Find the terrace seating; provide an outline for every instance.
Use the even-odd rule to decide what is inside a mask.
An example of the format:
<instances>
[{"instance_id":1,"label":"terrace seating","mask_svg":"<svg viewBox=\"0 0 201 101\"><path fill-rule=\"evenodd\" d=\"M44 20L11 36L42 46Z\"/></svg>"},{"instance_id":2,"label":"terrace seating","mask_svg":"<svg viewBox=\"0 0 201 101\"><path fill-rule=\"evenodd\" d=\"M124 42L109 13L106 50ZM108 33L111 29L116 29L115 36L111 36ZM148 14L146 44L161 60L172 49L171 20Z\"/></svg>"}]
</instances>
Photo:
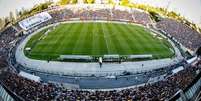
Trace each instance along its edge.
<instances>
[{"instance_id":1,"label":"terrace seating","mask_svg":"<svg viewBox=\"0 0 201 101\"><path fill-rule=\"evenodd\" d=\"M72 90L66 89L62 87L57 86L53 84L45 84L32 81L22 77L15 73L9 72L7 72L4 76L3 82L4 82L7 87L20 96L26 100L40 100L38 101L47 100L55 100L59 101L68 100L141 100L145 101L150 100L164 100L171 97L172 96L180 89L185 89L192 81L196 76L196 70L201 70L201 68L200 64L196 64L198 65L193 67L191 66L186 68L178 73L166 78L165 80L161 81L151 84L146 84L146 85L135 88L126 89L122 90L104 91L92 91Z\"/></svg>"},{"instance_id":2,"label":"terrace seating","mask_svg":"<svg viewBox=\"0 0 201 101\"><path fill-rule=\"evenodd\" d=\"M41 101L54 100L60 101L67 100L144 100L164 100L172 96L180 89L185 89L192 81L196 76L196 71L201 69L200 63L195 66L186 67L185 69L169 77L166 77L166 79L152 84L147 84L140 87L121 90L103 91L92 91L72 90L66 89L62 87L59 87L53 84L40 83L29 80L20 76L16 73L10 71L5 73L1 75L1 79L7 87L21 97L26 100L37 100ZM201 42L201 36L195 31L191 29L185 25L169 19L164 19L156 24L158 28L160 28L170 34L174 37L180 42L187 47L193 50L200 46ZM56 11L50 12L50 15L54 18L35 27L42 27L47 25L51 23L68 20L71 18L84 16L85 17L89 17L90 14L91 19L97 17L103 18L108 17L109 19L112 15L110 15L110 9L91 11L88 15L87 11L82 13L78 12L73 12L72 10L64 9L66 10ZM18 32L10 26L7 29L0 33L0 67L4 67L9 66L6 60L8 59L9 51L12 47L12 44L9 44L14 40L18 38L14 34ZM121 19L132 20L137 23L145 25L151 22L148 14L134 11L130 14L130 13L122 11L113 11L113 18L117 19ZM127 16L122 17L121 14L125 14Z\"/></svg>"},{"instance_id":3,"label":"terrace seating","mask_svg":"<svg viewBox=\"0 0 201 101\"><path fill-rule=\"evenodd\" d=\"M188 48L192 50L193 51L194 51L200 47L201 45L201 37L200 33L197 32L186 25L183 24L179 22L175 21L171 19L163 19L159 22L158 22L156 26L160 29L171 35L173 37L183 45Z\"/></svg>"},{"instance_id":4,"label":"terrace seating","mask_svg":"<svg viewBox=\"0 0 201 101\"><path fill-rule=\"evenodd\" d=\"M123 20L132 21L133 20L132 15L131 13L130 15L130 13L126 11L114 10L112 12L113 15L112 16L114 20ZM123 15L123 16L122 17L122 15Z\"/></svg>"}]
</instances>

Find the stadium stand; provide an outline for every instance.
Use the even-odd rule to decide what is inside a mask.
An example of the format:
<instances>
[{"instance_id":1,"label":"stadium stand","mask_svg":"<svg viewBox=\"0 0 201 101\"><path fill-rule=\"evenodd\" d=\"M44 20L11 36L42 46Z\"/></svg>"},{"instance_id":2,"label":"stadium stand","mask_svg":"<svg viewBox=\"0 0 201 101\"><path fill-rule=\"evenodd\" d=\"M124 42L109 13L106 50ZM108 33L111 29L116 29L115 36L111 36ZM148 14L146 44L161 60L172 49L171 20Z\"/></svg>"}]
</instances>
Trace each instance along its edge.
<instances>
[{"instance_id":1,"label":"stadium stand","mask_svg":"<svg viewBox=\"0 0 201 101\"><path fill-rule=\"evenodd\" d=\"M26 19L24 19L24 20L19 22L20 27L24 29L24 30L28 30L38 25L51 19L52 17L48 14L50 13L45 12L41 12L43 13L40 13Z\"/></svg>"},{"instance_id":2,"label":"stadium stand","mask_svg":"<svg viewBox=\"0 0 201 101\"><path fill-rule=\"evenodd\" d=\"M3 83L15 96L26 101L34 100L43 101L47 101L54 100L58 101L69 100L75 101L76 100L122 100L147 101L154 101L170 99L170 98L174 99L174 95L181 90L188 92L192 89L192 86L196 91L201 86L200 79L201 62L199 61L194 65L185 64L183 69L177 73L166 76L163 80L152 83L148 83L142 86L117 90L103 91L99 90L95 91L91 90L78 90L66 89L61 85L57 85L50 83L36 82L22 77L15 71L10 66L8 57L12 57L12 62L15 62L14 57L11 49L15 49L15 47L20 40L23 40L26 36L19 37L15 35L19 30L15 29L22 29L18 27L20 26L26 30L32 30L30 33L34 31L31 29L37 28L41 28L51 23L66 21L70 20L70 18L79 18L84 20L103 19L111 20L115 19L119 20L120 19L131 20L134 22L145 25L151 23L151 20L148 14L134 10L130 13L126 11L122 11L113 9L103 9L92 11L73 11L70 9L64 8L66 9L55 9L49 12L48 16L50 14L53 19L48 19L51 17L47 17L48 21L43 17L33 23L29 24L22 24L25 20L17 25L9 27L0 33L0 67L10 67L6 72L1 73L1 83ZM190 49L195 50L200 46L201 42L199 33L193 30L187 26L176 21L169 19L164 19L157 23L157 27L163 30L171 35L179 41L183 45ZM3 91L0 85L0 93ZM192 95L186 98L191 99ZM124 14L126 16L120 16ZM17 65L15 69L18 69ZM14 40L19 39L19 41Z\"/></svg>"},{"instance_id":3,"label":"stadium stand","mask_svg":"<svg viewBox=\"0 0 201 101\"><path fill-rule=\"evenodd\" d=\"M9 72L3 74L4 78L3 81L6 86L20 96L26 100L37 100L41 101L46 100L55 100L59 101L68 100L141 100L145 101L150 100L164 100L171 97L172 96L178 91L181 89L185 89L194 79L198 74L196 72L198 69L200 72L201 66L199 62L196 66L191 66L185 67L185 69L176 74L172 75L173 76L166 77L166 79L155 83L149 84L144 84L146 85L140 87L121 90L105 91L94 91L74 90L69 90L62 87L57 86L53 84L40 83L32 81L22 77L15 73Z\"/></svg>"},{"instance_id":4,"label":"stadium stand","mask_svg":"<svg viewBox=\"0 0 201 101\"><path fill-rule=\"evenodd\" d=\"M15 101L6 91L3 87L3 86L0 85L0 96L1 94L0 99L2 101Z\"/></svg>"},{"instance_id":5,"label":"stadium stand","mask_svg":"<svg viewBox=\"0 0 201 101\"><path fill-rule=\"evenodd\" d=\"M165 19L166 18L162 19L162 20L158 22L156 26L160 29L164 31L169 34L183 45L188 48L192 50L193 51L194 51L200 47L201 43L201 37L200 33L197 32L186 25L183 24L174 20L170 19Z\"/></svg>"}]
</instances>

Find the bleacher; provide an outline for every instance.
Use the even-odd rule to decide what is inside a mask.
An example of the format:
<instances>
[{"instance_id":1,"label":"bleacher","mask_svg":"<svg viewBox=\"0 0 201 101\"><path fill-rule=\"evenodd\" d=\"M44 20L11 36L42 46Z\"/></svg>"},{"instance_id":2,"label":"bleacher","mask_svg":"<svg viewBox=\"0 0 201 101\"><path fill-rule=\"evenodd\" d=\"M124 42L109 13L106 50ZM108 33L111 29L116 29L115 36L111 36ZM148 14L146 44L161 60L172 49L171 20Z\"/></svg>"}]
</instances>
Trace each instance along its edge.
<instances>
[{"instance_id":1,"label":"bleacher","mask_svg":"<svg viewBox=\"0 0 201 101\"><path fill-rule=\"evenodd\" d=\"M20 27L24 29L24 30L28 30L38 25L51 19L52 17L48 14L50 13L44 12L37 14L33 16L23 20L19 22Z\"/></svg>"},{"instance_id":2,"label":"bleacher","mask_svg":"<svg viewBox=\"0 0 201 101\"><path fill-rule=\"evenodd\" d=\"M121 90L115 91L117 90L107 91L95 91L97 92L92 91L72 90L67 89L63 88L55 87L55 85L43 83L38 83L28 79L24 78L17 74L8 72L3 80L7 87L11 89L13 93L15 93L20 96L27 100L56 100L60 101L65 100L83 100L81 99L88 100L164 100L172 97L172 99L181 100L182 98L180 94L175 92L183 90L183 94L187 100L191 99L196 93L197 90L200 89L201 82L200 77L200 72L201 68L199 64L198 66L194 66L190 67L187 66L182 69L178 70L175 74L165 78L158 82L152 84L148 84L137 88L139 89L131 88ZM170 21L164 22L162 21L157 24L162 24L160 27L178 39L181 43L194 50L200 45L200 36L194 31L183 25ZM45 24L38 28L45 26L47 21L51 19L51 15L54 18L58 17L61 21L64 21L70 17L80 17L79 12L72 12L72 10L61 10L61 13L54 13L50 15L44 12L31 17L19 22L19 24L24 30L28 30L32 28L41 24ZM7 66L7 57L9 53L9 49L12 48L9 43L16 39L15 33L21 28L9 27L1 33L0 38L1 42L0 59L1 59L0 66ZM143 12L132 11L132 19L137 23L142 24L146 24L150 22L149 15ZM4 88L0 84L0 100L13 101L13 98L6 92ZM115 12L114 10L116 16L117 15L125 14L129 16L127 17L115 16L116 19L131 19L129 12L119 11ZM91 14L86 14L87 17L92 16L99 16L99 11L101 14L107 14L111 9L106 9L106 13L102 11L97 10L96 15ZM135 79L135 82L139 82L144 78L142 74L142 78L127 78L130 79ZM177 34L181 32L182 34L182 38L186 40L185 42L179 39L180 35ZM120 87L116 85L117 80L113 80L116 87ZM175 27L178 30L169 30ZM106 55L110 60L111 56L107 56ZM116 55L112 57L120 57ZM175 93L179 95L174 96ZM179 30L183 28L185 30ZM174 34L173 31L177 31ZM108 17L104 15L103 17ZM170 27L169 25L173 23ZM27 89L23 88L27 87Z\"/></svg>"}]
</instances>

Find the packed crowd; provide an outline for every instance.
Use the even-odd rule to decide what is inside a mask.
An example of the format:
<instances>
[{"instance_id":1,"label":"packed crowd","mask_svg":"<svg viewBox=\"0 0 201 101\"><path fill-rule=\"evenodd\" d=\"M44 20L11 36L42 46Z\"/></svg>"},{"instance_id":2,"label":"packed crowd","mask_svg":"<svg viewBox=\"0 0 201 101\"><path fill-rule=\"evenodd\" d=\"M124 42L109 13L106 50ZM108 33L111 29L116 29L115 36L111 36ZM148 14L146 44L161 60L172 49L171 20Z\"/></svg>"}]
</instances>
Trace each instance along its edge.
<instances>
[{"instance_id":1,"label":"packed crowd","mask_svg":"<svg viewBox=\"0 0 201 101\"><path fill-rule=\"evenodd\" d=\"M149 15L144 12L141 12L136 10L132 10L131 12L119 10L117 9L108 9L110 8L91 10L93 9L69 9L65 8L65 9L54 10L54 11L49 12L51 16L52 16L55 21L62 21L73 20L73 18L78 18L82 20L101 20L118 21L122 20L130 22L133 22L145 25L149 23L151 23L151 19L150 19Z\"/></svg>"},{"instance_id":2,"label":"packed crowd","mask_svg":"<svg viewBox=\"0 0 201 101\"><path fill-rule=\"evenodd\" d=\"M183 70L176 74L172 74L171 76L167 77L163 80L155 83L145 85L140 87L121 90L105 91L91 91L73 90L65 89L65 88L48 83L43 83L32 81L22 77L15 73L11 72L7 72L1 75L1 79L8 88L27 101L33 100L44 101L55 100L59 101L68 100L132 100L149 101L153 100L155 101L160 100L164 100L171 97L173 95L180 89L185 89L192 81L196 76L196 71L201 69L200 62L195 66L188 66ZM131 13L124 11L104 9L102 10L87 11L79 10L75 12L69 9L63 9L59 11L51 11L50 13L53 19L45 23L41 24L36 27L42 27L52 23L68 20L71 18L75 18L79 17L85 20L89 19L107 19L111 20L120 19L131 20L137 23L146 25L146 24L151 22L148 14L142 12L134 11ZM201 44L201 36L195 31L191 29L185 25L170 19L164 19L157 23L157 27L161 29L170 34L180 42L187 47L194 50ZM7 59L9 52L9 50L12 46L16 37L17 30L11 26L6 29L0 33L0 67L4 67L7 66ZM20 29L19 26L16 26L17 29Z\"/></svg>"},{"instance_id":3,"label":"packed crowd","mask_svg":"<svg viewBox=\"0 0 201 101\"><path fill-rule=\"evenodd\" d=\"M58 22L68 20L73 17L74 14L73 14L72 10L66 9L62 9L58 11L53 10L55 11L50 12L50 14L55 22Z\"/></svg>"},{"instance_id":4,"label":"packed crowd","mask_svg":"<svg viewBox=\"0 0 201 101\"><path fill-rule=\"evenodd\" d=\"M113 9L115 10L112 10L112 16L113 20L124 20L133 21L133 17L132 14L126 11L117 10ZM123 15L123 16L122 17L122 15Z\"/></svg>"},{"instance_id":5,"label":"packed crowd","mask_svg":"<svg viewBox=\"0 0 201 101\"><path fill-rule=\"evenodd\" d=\"M155 83L146 84L143 86L127 89L122 90L102 91L90 91L76 90L72 90L66 89L60 86L57 86L53 84L46 84L29 80L18 75L14 73L10 72L3 74L3 81L6 86L12 91L13 91L18 95L27 101L34 100L43 101L52 100L61 101L68 100L72 101L81 100L91 100L95 101L100 100L113 100L117 101L122 100L146 101L153 101L164 100L169 98L175 94L179 89L185 89L192 81L197 75L197 70L201 70L201 66L200 63L195 66L191 66L185 67L185 69L177 73L167 77L163 80Z\"/></svg>"},{"instance_id":6,"label":"packed crowd","mask_svg":"<svg viewBox=\"0 0 201 101\"><path fill-rule=\"evenodd\" d=\"M96 10L91 13L93 13L92 17L93 15L93 18L105 20L110 20L111 16L111 13L109 9L98 9L100 10Z\"/></svg>"},{"instance_id":7,"label":"packed crowd","mask_svg":"<svg viewBox=\"0 0 201 101\"><path fill-rule=\"evenodd\" d=\"M147 13L139 12L138 12L134 10L135 11L132 11L134 16L133 17L134 22L137 23L145 25L152 23L150 19L150 17Z\"/></svg>"},{"instance_id":8,"label":"packed crowd","mask_svg":"<svg viewBox=\"0 0 201 101\"><path fill-rule=\"evenodd\" d=\"M9 46L8 46L10 42L11 42L16 38L15 35L17 32L12 26L10 27L9 27L0 33L1 37L0 38L0 44L1 48L0 46L1 50L4 49L8 49Z\"/></svg>"},{"instance_id":9,"label":"packed crowd","mask_svg":"<svg viewBox=\"0 0 201 101\"><path fill-rule=\"evenodd\" d=\"M14 35L18 32L11 26L1 32L0 33L0 66L3 67L1 66L5 67L7 64L7 62L6 62L9 52L10 47L12 47L15 39L16 39L16 35Z\"/></svg>"},{"instance_id":10,"label":"packed crowd","mask_svg":"<svg viewBox=\"0 0 201 101\"><path fill-rule=\"evenodd\" d=\"M171 35L173 37L183 45L188 48L192 50L193 51L194 51L201 46L201 37L200 33L199 33L196 31L192 29L186 25L171 19L162 19L162 20L158 22L156 26L160 29Z\"/></svg>"}]
</instances>

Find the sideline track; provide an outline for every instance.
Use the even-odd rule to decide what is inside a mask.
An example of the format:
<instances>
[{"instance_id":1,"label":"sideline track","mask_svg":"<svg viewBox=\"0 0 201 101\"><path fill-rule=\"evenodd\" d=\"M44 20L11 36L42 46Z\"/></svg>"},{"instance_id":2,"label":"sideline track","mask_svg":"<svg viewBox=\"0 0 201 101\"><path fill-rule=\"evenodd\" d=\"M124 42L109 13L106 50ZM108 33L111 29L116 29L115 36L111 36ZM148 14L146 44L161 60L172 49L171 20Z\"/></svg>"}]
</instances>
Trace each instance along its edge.
<instances>
[{"instance_id":1,"label":"sideline track","mask_svg":"<svg viewBox=\"0 0 201 101\"><path fill-rule=\"evenodd\" d=\"M48 62L43 60L37 60L31 59L26 57L24 53L24 48L26 44L31 37L44 29L56 25L54 24L47 26L42 28L31 34L24 40L21 43L17 48L15 55L16 59L17 62L25 67L25 68L38 71L56 74L63 75L82 76L89 76L93 75L98 76L110 76L115 75L113 76L120 75L125 71L133 73L140 72L149 71L155 69L162 68L178 62L181 58L181 54L177 48L173 43L174 42L170 42L172 45L175 51L175 56L177 57L157 60L153 60L136 62L124 62L120 64L116 63L104 63L101 69L98 63L84 63L70 62L66 62L52 61ZM61 22L64 23L74 23L79 22L77 23L84 22L107 22L109 21L69 21L67 22ZM116 23L127 24L126 22L122 22L110 21L109 22ZM139 24L134 24L137 25ZM142 66L143 63L143 68Z\"/></svg>"}]
</instances>

